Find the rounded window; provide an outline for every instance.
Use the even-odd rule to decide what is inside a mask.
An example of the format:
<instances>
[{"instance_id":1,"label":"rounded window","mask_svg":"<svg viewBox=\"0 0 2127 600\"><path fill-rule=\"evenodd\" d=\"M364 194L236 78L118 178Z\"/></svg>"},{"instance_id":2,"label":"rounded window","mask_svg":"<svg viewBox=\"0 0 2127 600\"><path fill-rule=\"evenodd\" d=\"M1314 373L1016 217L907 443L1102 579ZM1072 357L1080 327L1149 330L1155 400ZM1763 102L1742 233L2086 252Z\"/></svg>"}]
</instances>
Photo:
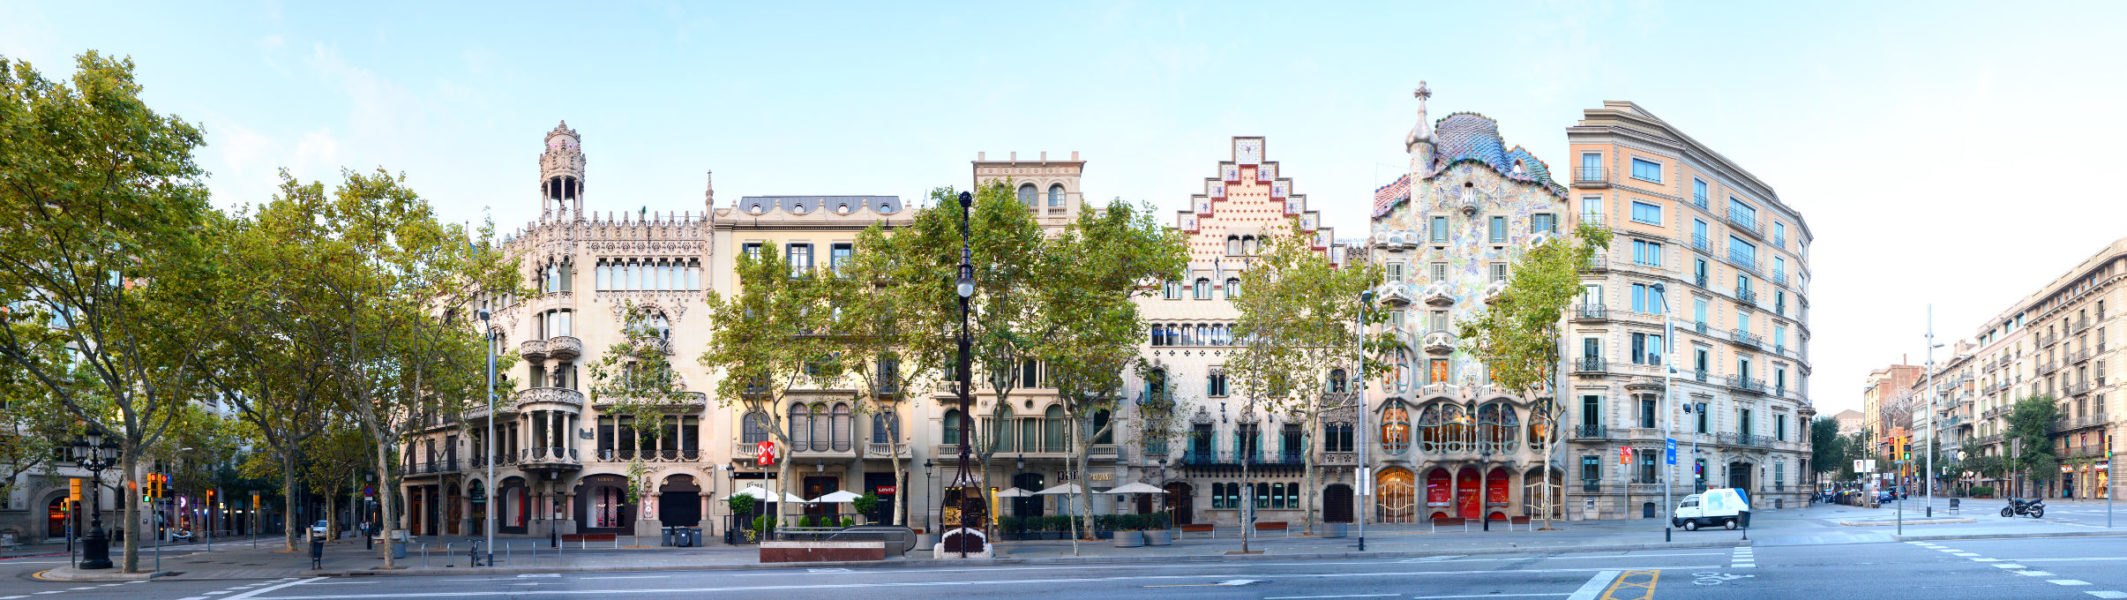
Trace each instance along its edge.
<instances>
[{"instance_id":1,"label":"rounded window","mask_svg":"<svg viewBox=\"0 0 2127 600\"><path fill-rule=\"evenodd\" d=\"M1409 449L1411 440L1411 426L1407 409L1400 405L1394 405L1383 411L1382 420L1382 448L1386 453L1401 455Z\"/></svg>"}]
</instances>

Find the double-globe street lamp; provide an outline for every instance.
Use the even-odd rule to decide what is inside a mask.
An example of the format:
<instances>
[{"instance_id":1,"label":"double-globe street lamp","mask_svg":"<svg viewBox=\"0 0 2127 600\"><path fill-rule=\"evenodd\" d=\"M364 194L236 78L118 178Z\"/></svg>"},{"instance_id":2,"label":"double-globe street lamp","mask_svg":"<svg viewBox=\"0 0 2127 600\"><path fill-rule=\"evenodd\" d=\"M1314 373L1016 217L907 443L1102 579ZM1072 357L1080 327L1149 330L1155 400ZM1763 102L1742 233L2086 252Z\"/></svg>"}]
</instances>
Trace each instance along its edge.
<instances>
[{"instance_id":1,"label":"double-globe street lamp","mask_svg":"<svg viewBox=\"0 0 2127 600\"><path fill-rule=\"evenodd\" d=\"M89 499L91 514L90 530L84 540L83 560L78 569L108 569L113 567L109 554L109 541L102 527L100 518L101 472L114 466L118 458L121 448L115 441L108 439L102 428L92 425L83 436L76 438L69 446L70 455L80 467L91 474L90 480L93 493Z\"/></svg>"},{"instance_id":2,"label":"double-globe street lamp","mask_svg":"<svg viewBox=\"0 0 2127 600\"><path fill-rule=\"evenodd\" d=\"M968 536L973 534L971 530L980 522L981 516L971 505L971 501L978 499L980 488L969 469L971 450L969 441L971 416L971 343L969 327L971 297L975 290L974 272L971 261L969 217L973 199L970 192L961 192L957 197L961 212L960 231L963 244L955 289L961 318L961 325L957 341L956 377L958 386L958 400L960 413L957 472L952 484L958 491L957 523L941 523L941 526L956 526L959 530L956 534L957 545L963 559L968 555Z\"/></svg>"}]
</instances>

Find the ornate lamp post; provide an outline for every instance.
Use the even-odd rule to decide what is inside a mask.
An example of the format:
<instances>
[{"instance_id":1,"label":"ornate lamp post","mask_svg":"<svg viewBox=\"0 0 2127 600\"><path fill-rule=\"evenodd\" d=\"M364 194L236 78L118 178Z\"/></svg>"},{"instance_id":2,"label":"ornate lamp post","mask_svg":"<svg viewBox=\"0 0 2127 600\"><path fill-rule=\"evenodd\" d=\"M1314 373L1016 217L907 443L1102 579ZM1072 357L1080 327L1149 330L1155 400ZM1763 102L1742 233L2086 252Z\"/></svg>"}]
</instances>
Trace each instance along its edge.
<instances>
[{"instance_id":1,"label":"ornate lamp post","mask_svg":"<svg viewBox=\"0 0 2127 600\"><path fill-rule=\"evenodd\" d=\"M481 320L486 348L487 372L486 389L487 411L487 434L484 439L485 449L483 456L486 469L486 479L483 483L483 532L486 538L486 565L493 566L492 551L496 521L495 481L496 448L495 431L496 414L494 410L496 373L495 368L495 356L498 350L495 346L496 332L489 323L491 316L488 310L482 309L477 313Z\"/></svg>"},{"instance_id":2,"label":"ornate lamp post","mask_svg":"<svg viewBox=\"0 0 2127 600\"><path fill-rule=\"evenodd\" d=\"M980 511L979 486L970 470L971 398L971 343L969 327L971 297L975 290L974 271L971 262L969 214L973 199L970 192L963 192L957 197L962 211L960 226L963 244L956 286L961 322L957 345L956 375L961 418L959 435L957 472L951 486L958 491L958 505L951 518L942 520L941 526L951 525L960 530L955 534L961 558L966 558L968 553L968 535L973 535L972 529L984 520Z\"/></svg>"},{"instance_id":3,"label":"ornate lamp post","mask_svg":"<svg viewBox=\"0 0 2127 600\"><path fill-rule=\"evenodd\" d=\"M109 542L100 520L101 472L114 466L121 447L114 441L107 439L102 428L92 425L83 437L78 437L69 447L70 455L82 469L89 471L94 494L89 499L92 511L90 530L84 539L83 559L78 568L83 569L109 569L113 567L109 554Z\"/></svg>"}]
</instances>

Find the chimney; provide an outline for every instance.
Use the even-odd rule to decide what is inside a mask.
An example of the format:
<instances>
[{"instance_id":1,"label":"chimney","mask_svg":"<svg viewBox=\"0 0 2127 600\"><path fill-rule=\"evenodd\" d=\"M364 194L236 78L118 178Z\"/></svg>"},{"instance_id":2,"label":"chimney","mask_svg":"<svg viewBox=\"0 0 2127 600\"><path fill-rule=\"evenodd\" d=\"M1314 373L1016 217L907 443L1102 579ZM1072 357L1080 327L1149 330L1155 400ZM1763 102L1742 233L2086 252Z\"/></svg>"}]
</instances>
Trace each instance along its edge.
<instances>
[{"instance_id":1,"label":"chimney","mask_svg":"<svg viewBox=\"0 0 2127 600\"><path fill-rule=\"evenodd\" d=\"M1077 162L1080 160L1078 151L1072 151L1071 155L1071 159L1073 162Z\"/></svg>"},{"instance_id":2,"label":"chimney","mask_svg":"<svg viewBox=\"0 0 2127 600\"><path fill-rule=\"evenodd\" d=\"M982 161L986 160L986 152L979 151L977 160Z\"/></svg>"}]
</instances>

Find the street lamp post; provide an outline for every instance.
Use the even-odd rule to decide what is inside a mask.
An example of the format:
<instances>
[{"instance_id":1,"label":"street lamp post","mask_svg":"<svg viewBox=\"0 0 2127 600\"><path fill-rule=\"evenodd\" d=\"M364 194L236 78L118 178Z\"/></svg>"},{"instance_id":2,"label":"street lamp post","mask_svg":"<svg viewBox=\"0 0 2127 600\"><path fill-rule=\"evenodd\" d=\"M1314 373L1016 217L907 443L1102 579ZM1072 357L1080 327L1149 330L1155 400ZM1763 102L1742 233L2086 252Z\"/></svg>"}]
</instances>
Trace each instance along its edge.
<instances>
[{"instance_id":1,"label":"street lamp post","mask_svg":"<svg viewBox=\"0 0 2127 600\"><path fill-rule=\"evenodd\" d=\"M1368 381L1366 377L1366 358L1364 354L1365 316L1372 305L1373 291L1368 290L1360 292L1361 305L1358 325L1358 336L1361 350L1355 383L1357 390L1357 450L1355 476L1355 488L1361 492L1357 495L1358 505L1356 509L1358 525L1358 551L1365 551L1365 528L1371 505L1370 500L1372 484L1367 459L1367 434L1369 427L1366 416L1369 412L1365 392Z\"/></svg>"},{"instance_id":2,"label":"street lamp post","mask_svg":"<svg viewBox=\"0 0 2127 600\"><path fill-rule=\"evenodd\" d=\"M484 495L483 518L483 531L486 537L486 564L492 568L492 553L495 525L495 462L495 432L494 389L496 377L495 368L495 333L489 325L490 312L482 308L477 315L482 319L487 358L487 432L483 457L486 465L487 476L482 489Z\"/></svg>"},{"instance_id":3,"label":"street lamp post","mask_svg":"<svg viewBox=\"0 0 2127 600\"><path fill-rule=\"evenodd\" d=\"M113 567L109 554L109 542L100 520L101 472L114 466L121 447L114 441L107 439L101 427L91 425L85 435L76 439L70 446L71 455L82 469L89 471L93 495L90 499L91 509L90 529L83 541L83 559L78 568L86 570L93 569L109 569Z\"/></svg>"},{"instance_id":4,"label":"street lamp post","mask_svg":"<svg viewBox=\"0 0 2127 600\"><path fill-rule=\"evenodd\" d=\"M1661 301L1663 309L1664 332L1662 353L1663 369L1663 412L1665 444L1663 453L1666 460L1672 454L1669 448L1673 443L1673 375L1676 371L1673 354L1674 340L1674 330L1670 307L1666 297L1666 290L1664 284L1656 283L1652 288ZM1672 495L1675 466L1673 462L1664 466L1662 479L1664 496L1663 511L1672 517L1664 520L1664 530L1665 542L1672 541L1674 521L1673 512L1675 506ZM1626 490L1629 496L1629 483Z\"/></svg>"},{"instance_id":5,"label":"street lamp post","mask_svg":"<svg viewBox=\"0 0 2127 600\"><path fill-rule=\"evenodd\" d=\"M961 416L958 449L958 464L953 486L959 490L957 524L961 557L966 559L968 545L967 536L979 517L971 507L971 489L979 489L970 470L971 448L969 442L971 413L971 343L969 327L971 297L975 290L974 271L971 262L969 214L973 199L970 192L961 192L957 197L962 212L960 226L963 244L955 289L961 318L961 326L957 342L956 378L958 385L958 402Z\"/></svg>"},{"instance_id":6,"label":"street lamp post","mask_svg":"<svg viewBox=\"0 0 2127 600\"><path fill-rule=\"evenodd\" d=\"M1934 407L1937 391L1933 383L1935 364L1932 357L1933 350L1942 346L1933 342L1934 336L1932 329L1932 303L1928 307L1927 357L1926 367L1928 380L1926 384L1928 395L1926 404L1928 421L1927 432L1928 436L1926 444L1923 448L1927 470L1922 479L1926 504L1926 516L1932 518L1932 493L1934 473L1932 460L1938 434Z\"/></svg>"}]
</instances>

